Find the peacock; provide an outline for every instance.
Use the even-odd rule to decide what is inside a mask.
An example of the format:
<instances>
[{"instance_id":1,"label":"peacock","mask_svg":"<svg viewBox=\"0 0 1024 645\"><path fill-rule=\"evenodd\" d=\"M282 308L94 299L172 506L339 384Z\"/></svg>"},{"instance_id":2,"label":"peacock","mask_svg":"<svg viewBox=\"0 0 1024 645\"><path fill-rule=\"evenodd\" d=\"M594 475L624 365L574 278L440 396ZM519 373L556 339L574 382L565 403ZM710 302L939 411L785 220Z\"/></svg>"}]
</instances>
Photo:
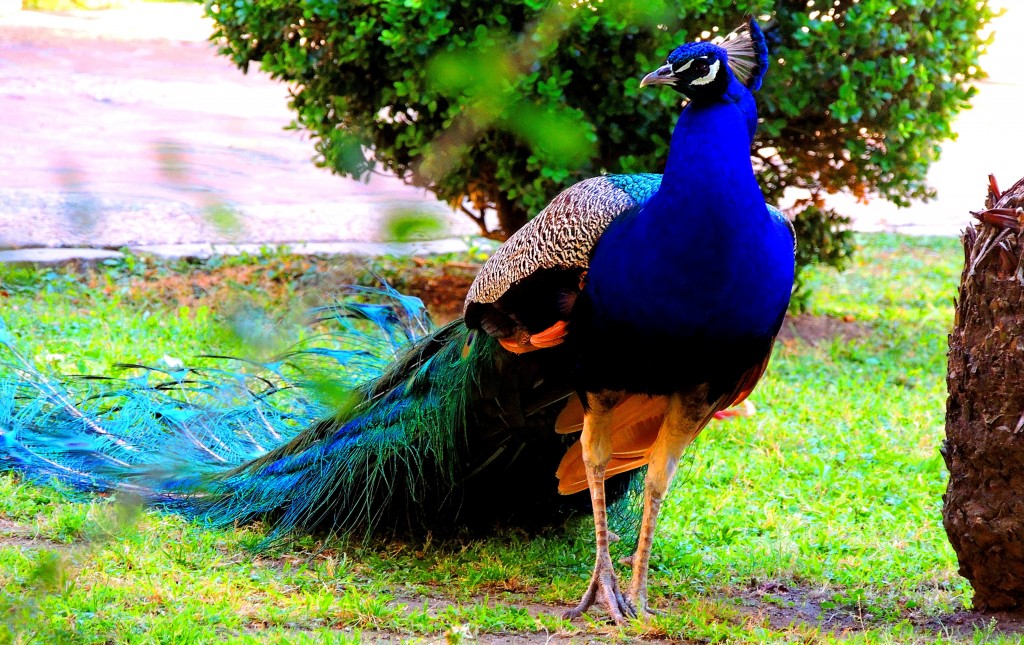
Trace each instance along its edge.
<instances>
[{"instance_id":1,"label":"peacock","mask_svg":"<svg viewBox=\"0 0 1024 645\"><path fill-rule=\"evenodd\" d=\"M37 372L0 332L16 377L0 383L0 464L37 481L59 480L80 490L133 494L151 504L218 526L265 520L270 542L303 531L421 534L461 530L485 531L494 526L543 527L580 512L593 513L596 541L594 572L580 602L564 614L573 619L600 603L617 624L649 613L648 570L658 513L685 450L715 414L747 398L766 369L794 284L794 236L782 213L765 204L749 156L757 121L754 97L768 67L768 50L760 27L751 19L720 44L693 42L680 46L639 85L669 85L688 101L674 128L664 174L607 175L570 186L493 254L468 290L463 318L436 328L424 317L422 303L388 288L360 291L318 311L318 319L338 322L341 344L306 348L260 366L144 369L134 377L66 381ZM609 554L608 505L625 497L643 466L643 507L629 588L620 584ZM343 396L323 398L324 383L288 366L312 358Z\"/></svg>"}]
</instances>

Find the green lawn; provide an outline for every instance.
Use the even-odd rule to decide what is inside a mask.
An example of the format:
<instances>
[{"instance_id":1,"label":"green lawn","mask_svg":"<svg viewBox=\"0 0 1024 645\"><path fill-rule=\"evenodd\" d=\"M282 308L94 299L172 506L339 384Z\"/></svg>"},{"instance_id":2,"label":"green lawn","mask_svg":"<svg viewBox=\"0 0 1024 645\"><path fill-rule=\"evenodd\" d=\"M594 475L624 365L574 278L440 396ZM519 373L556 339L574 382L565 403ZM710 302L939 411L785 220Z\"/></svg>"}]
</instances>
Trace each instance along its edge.
<instances>
[{"instance_id":1,"label":"green lawn","mask_svg":"<svg viewBox=\"0 0 1024 645\"><path fill-rule=\"evenodd\" d=\"M568 623L555 616L583 592L592 564L592 528L584 519L568 530L534 538L508 532L484 541L355 544L306 538L271 552L253 553L261 527L214 532L181 519L103 500L72 503L61 491L24 484L14 475L0 476L0 607L7 629L0 642L343 642L386 638L458 641L504 634L505 642L556 638L625 641L639 636L701 642L1018 642L1020 637L953 623L948 616L969 605L970 587L956 573L955 558L942 530L940 508L946 473L937 449L943 436L945 349L962 252L958 240L866 235L849 272L813 272L810 314L843 320L834 327L862 332L857 340L825 339L814 346L798 340L780 344L765 380L754 395L755 417L714 423L694 445L665 508L652 563L652 602L664 615L620 629L596 619ZM213 350L236 353L253 339L253 324L237 325L240 310L261 330L281 321L279 334L257 333L267 352L306 335L293 311L315 302L326 286L315 265L287 256L266 256L195 266L184 263L117 262L87 273L0 268L0 310L17 345L40 366L67 372L103 373L116 361L159 362L164 356L185 358ZM143 287L184 273L236 280L213 300ZM374 267L387 275L397 264L385 261Z\"/></svg>"}]
</instances>

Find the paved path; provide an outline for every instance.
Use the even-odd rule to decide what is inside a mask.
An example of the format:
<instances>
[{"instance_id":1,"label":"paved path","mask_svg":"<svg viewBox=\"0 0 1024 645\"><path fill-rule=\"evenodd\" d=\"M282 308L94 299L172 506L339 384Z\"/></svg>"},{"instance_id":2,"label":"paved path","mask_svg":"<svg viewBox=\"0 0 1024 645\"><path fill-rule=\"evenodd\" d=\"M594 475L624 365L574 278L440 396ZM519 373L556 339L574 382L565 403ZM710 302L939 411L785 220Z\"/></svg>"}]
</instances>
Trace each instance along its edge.
<instances>
[{"instance_id":1,"label":"paved path","mask_svg":"<svg viewBox=\"0 0 1024 645\"><path fill-rule=\"evenodd\" d=\"M299 133L282 129L290 120L285 86L254 70L245 76L205 41L212 29L196 4L142 3L118 10L51 15L33 12L12 12L0 17L0 248L29 247L187 245L206 243L361 243L386 239L390 214L410 210L432 213L445 221L447 236L471 235L476 227L424 193L388 177L376 176L367 184L336 177L310 163L314 146ZM1024 59L1024 7L1010 7L1014 0L992 0L1008 10L996 23L997 39L984 63L992 78L983 84L972 109L958 120L959 141L946 143L943 160L934 166L929 178L939 189L939 200L900 210L877 200L865 208L836 197L835 203L855 216L857 229L956 234L969 219L968 210L980 206L987 172L995 172L1005 187L1024 174L1024 129L1015 127L1017 106L1024 104L1019 61ZM225 207L240 215L225 226L210 214Z\"/></svg>"},{"instance_id":2,"label":"paved path","mask_svg":"<svg viewBox=\"0 0 1024 645\"><path fill-rule=\"evenodd\" d=\"M475 233L473 224L423 192L390 177L376 176L367 184L337 177L312 165L313 145L299 133L283 129L291 120L286 86L255 70L244 75L205 41L213 30L196 4L141 3L122 10L52 14L25 11L0 16L0 232L0 247L139 246L216 242L279 243L365 242L385 238L389 216L411 210L438 214L447 224L447 236ZM240 215L221 227L210 213L226 206Z\"/></svg>"}]
</instances>

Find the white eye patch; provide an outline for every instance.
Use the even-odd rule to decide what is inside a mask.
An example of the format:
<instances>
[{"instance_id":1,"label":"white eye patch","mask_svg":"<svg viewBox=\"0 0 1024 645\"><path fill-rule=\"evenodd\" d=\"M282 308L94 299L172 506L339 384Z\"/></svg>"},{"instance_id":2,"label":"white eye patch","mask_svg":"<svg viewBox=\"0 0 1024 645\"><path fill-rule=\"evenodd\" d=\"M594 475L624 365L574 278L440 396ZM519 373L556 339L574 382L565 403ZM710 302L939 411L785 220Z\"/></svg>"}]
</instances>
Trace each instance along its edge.
<instances>
[{"instance_id":1,"label":"white eye patch","mask_svg":"<svg viewBox=\"0 0 1024 645\"><path fill-rule=\"evenodd\" d=\"M714 60L709 67L709 72L705 76L695 79L689 83L691 85L702 86L711 83L717 76L720 66L720 60Z\"/></svg>"},{"instance_id":2,"label":"white eye patch","mask_svg":"<svg viewBox=\"0 0 1024 645\"><path fill-rule=\"evenodd\" d=\"M677 74L688 70L690 66L694 63L696 59L692 59L687 61L679 68L674 70Z\"/></svg>"}]
</instances>

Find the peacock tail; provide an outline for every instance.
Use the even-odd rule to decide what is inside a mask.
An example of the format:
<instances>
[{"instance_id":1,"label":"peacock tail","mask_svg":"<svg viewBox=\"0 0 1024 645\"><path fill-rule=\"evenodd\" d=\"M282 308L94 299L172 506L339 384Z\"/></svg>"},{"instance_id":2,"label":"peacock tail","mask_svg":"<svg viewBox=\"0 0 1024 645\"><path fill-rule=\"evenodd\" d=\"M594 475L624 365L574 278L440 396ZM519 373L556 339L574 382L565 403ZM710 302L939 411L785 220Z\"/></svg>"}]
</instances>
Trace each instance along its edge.
<instances>
[{"instance_id":1,"label":"peacock tail","mask_svg":"<svg viewBox=\"0 0 1024 645\"><path fill-rule=\"evenodd\" d=\"M572 438L551 431L558 413L571 391L567 362L559 350L521 357L502 351L495 339L468 331L461 319L436 329L420 301L387 288L380 290L354 289L356 295L372 303L349 298L317 311L317 322L334 321L337 329L315 346L299 348L273 362L257 364L221 356L206 357L211 366L169 370L135 365L132 376L59 378L41 373L0 333L12 377L0 381L0 468L17 471L37 482L59 481L81 492L128 492L150 504L219 526L263 520L271 523L270 542L298 531L432 533L485 529L497 525L537 528L557 523L588 504L585 495L559 496L554 473ZM610 496L622 497L630 481L610 486Z\"/></svg>"}]
</instances>

